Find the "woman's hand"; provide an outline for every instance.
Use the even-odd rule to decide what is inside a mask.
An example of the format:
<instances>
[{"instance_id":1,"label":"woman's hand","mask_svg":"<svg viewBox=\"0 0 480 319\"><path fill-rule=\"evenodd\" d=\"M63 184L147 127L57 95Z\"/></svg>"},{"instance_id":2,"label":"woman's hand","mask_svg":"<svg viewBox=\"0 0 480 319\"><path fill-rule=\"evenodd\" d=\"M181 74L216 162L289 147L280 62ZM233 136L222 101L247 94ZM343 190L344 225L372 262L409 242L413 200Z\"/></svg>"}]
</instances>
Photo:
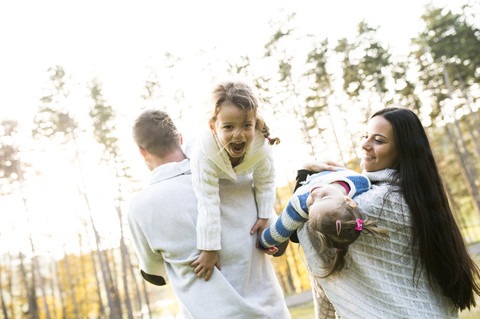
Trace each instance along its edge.
<instances>
[{"instance_id":1,"label":"woman's hand","mask_svg":"<svg viewBox=\"0 0 480 319\"><path fill-rule=\"evenodd\" d=\"M343 165L333 161L311 161L313 162L308 162L303 165L302 168L303 169L313 172L319 172L327 170L332 171L336 171L339 167L344 168L344 166Z\"/></svg>"}]
</instances>

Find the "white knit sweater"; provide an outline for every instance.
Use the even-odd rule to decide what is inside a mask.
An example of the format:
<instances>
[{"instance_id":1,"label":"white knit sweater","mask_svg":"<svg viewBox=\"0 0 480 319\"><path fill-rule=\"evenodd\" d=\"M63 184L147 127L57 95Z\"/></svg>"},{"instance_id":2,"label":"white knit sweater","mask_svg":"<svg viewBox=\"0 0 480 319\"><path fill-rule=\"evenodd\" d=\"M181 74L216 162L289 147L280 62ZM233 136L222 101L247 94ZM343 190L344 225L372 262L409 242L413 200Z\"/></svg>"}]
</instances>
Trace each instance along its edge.
<instances>
[{"instance_id":1,"label":"white knit sweater","mask_svg":"<svg viewBox=\"0 0 480 319\"><path fill-rule=\"evenodd\" d=\"M239 176L246 176L252 173L258 214L258 218L269 218L272 214L275 197L275 176L272 151L265 138L260 132L256 131L254 138L242 160L237 166L233 168L226 152L222 147L215 135L210 130L201 134L192 147L191 158L192 181L198 201L197 240L197 249L202 250L221 250L221 217L219 191L219 180L224 179L236 181Z\"/></svg>"},{"instance_id":2,"label":"white knit sweater","mask_svg":"<svg viewBox=\"0 0 480 319\"><path fill-rule=\"evenodd\" d=\"M442 295L439 286L430 287L425 271L422 271L419 277L413 280L414 260L409 244L411 238L410 213L404 198L397 192L391 192L398 188L394 182L393 176L394 170L386 169L378 172L363 172L372 181L372 189L356 197L356 201L364 217L374 218L379 226L388 230L389 239L379 239L372 236L362 236L350 246L347 255L350 259L349 267L324 279L315 277L315 273L322 274L321 261L312 246L304 225L297 233L306 257L314 295L316 318L336 318L335 315L344 319L353 318L458 318L460 312L454 308L450 299Z\"/></svg>"}]
</instances>

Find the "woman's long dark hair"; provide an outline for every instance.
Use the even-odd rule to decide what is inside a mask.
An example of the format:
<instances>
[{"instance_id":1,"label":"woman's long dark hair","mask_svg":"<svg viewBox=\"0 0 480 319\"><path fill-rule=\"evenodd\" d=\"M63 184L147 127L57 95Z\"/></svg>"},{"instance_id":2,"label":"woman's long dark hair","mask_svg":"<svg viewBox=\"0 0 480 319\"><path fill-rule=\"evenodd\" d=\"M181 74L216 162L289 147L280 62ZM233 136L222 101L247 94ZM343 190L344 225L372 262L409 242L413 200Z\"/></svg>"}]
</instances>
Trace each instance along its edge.
<instances>
[{"instance_id":1,"label":"woman's long dark hair","mask_svg":"<svg viewBox=\"0 0 480 319\"><path fill-rule=\"evenodd\" d=\"M462 310L475 306L475 294L480 295L480 286L476 281L479 277L479 269L470 256L462 236L453 216L424 128L415 113L407 109L397 108L385 108L375 113L372 117L382 116L392 125L396 147L399 155L398 168L398 174L401 190L410 209L412 222L413 234L411 245L415 261L415 273L425 270L431 284L434 282L440 286L444 294L452 299L455 306Z\"/></svg>"}]
</instances>

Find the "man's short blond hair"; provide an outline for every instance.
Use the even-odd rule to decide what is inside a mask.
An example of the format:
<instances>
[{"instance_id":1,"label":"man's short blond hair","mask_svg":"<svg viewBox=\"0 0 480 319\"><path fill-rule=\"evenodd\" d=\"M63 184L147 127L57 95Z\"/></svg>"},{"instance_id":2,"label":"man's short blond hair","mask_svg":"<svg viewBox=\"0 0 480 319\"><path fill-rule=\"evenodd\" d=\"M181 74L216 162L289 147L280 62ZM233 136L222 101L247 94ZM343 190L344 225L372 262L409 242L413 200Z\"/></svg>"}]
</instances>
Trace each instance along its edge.
<instances>
[{"instance_id":1,"label":"man's short blond hair","mask_svg":"<svg viewBox=\"0 0 480 319\"><path fill-rule=\"evenodd\" d=\"M137 145L149 153L159 157L163 157L177 149L181 148L180 134L172 120L166 112L159 110L147 110L140 115L135 121L133 127L133 137Z\"/></svg>"}]
</instances>

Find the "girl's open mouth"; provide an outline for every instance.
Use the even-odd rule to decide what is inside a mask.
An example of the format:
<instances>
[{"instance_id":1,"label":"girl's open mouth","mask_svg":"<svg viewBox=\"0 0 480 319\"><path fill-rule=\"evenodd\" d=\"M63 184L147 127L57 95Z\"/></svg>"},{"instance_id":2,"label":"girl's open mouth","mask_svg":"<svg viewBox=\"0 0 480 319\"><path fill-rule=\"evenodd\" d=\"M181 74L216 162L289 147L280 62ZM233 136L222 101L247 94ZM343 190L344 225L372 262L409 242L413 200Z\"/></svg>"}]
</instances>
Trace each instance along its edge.
<instances>
[{"instance_id":1,"label":"girl's open mouth","mask_svg":"<svg viewBox=\"0 0 480 319\"><path fill-rule=\"evenodd\" d=\"M245 146L245 142L241 142L239 143L230 143L230 147L232 154L239 155L243 155L244 150Z\"/></svg>"}]
</instances>

